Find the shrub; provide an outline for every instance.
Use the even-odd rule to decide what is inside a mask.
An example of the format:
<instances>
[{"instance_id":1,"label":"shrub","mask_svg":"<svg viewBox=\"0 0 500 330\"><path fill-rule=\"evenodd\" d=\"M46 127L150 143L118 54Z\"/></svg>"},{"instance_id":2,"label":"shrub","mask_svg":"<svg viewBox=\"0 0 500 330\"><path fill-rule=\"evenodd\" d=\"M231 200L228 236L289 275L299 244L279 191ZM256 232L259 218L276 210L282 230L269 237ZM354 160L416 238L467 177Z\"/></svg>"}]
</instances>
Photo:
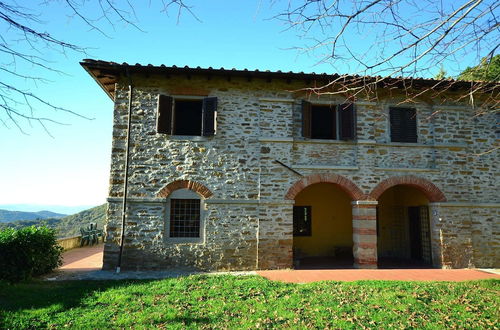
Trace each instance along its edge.
<instances>
[{"instance_id":1,"label":"shrub","mask_svg":"<svg viewBox=\"0 0 500 330\"><path fill-rule=\"evenodd\" d=\"M16 230L16 229L7 228L0 231L0 278L12 282L21 281L29 278L47 273L58 267L62 264L62 253L63 249L57 243L55 232L53 229L43 226L38 227L32 226Z\"/></svg>"}]
</instances>

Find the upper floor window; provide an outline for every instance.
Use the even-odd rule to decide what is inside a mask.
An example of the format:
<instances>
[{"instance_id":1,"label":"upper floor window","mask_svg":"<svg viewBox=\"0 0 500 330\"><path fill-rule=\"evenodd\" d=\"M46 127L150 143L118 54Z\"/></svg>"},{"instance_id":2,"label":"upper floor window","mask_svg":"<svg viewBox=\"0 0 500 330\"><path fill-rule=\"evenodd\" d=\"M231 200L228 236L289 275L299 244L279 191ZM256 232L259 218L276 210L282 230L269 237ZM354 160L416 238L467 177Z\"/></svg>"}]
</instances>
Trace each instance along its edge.
<instances>
[{"instance_id":1,"label":"upper floor window","mask_svg":"<svg viewBox=\"0 0 500 330\"><path fill-rule=\"evenodd\" d=\"M334 105L316 105L304 100L302 103L302 132L304 137L315 139L336 139L347 140L354 139L356 134L356 115L354 106L352 103L348 104Z\"/></svg>"},{"instance_id":2,"label":"upper floor window","mask_svg":"<svg viewBox=\"0 0 500 330\"><path fill-rule=\"evenodd\" d=\"M217 97L193 98L174 98L170 96L160 94L158 97L157 112L157 132L165 134L174 135L203 136L213 136L215 133L215 115L217 108Z\"/></svg>"},{"instance_id":3,"label":"upper floor window","mask_svg":"<svg viewBox=\"0 0 500 330\"><path fill-rule=\"evenodd\" d=\"M391 107L389 110L390 122L390 126L391 142L410 142L417 143L417 130L416 109L412 108L407 108Z\"/></svg>"}]
</instances>

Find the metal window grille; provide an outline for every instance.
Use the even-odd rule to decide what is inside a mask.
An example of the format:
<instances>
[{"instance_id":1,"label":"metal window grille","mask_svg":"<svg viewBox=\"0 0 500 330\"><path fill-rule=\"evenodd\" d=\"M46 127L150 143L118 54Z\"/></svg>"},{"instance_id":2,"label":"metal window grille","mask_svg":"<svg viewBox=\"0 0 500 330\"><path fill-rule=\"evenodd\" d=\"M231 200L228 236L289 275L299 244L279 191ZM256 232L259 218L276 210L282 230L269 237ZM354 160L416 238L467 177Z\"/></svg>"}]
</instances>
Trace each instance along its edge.
<instances>
[{"instance_id":1,"label":"metal window grille","mask_svg":"<svg viewBox=\"0 0 500 330\"><path fill-rule=\"evenodd\" d=\"M428 263L432 263L431 244L430 234L429 213L427 206L421 206L420 209L421 232L422 244L422 256L424 261Z\"/></svg>"},{"instance_id":2,"label":"metal window grille","mask_svg":"<svg viewBox=\"0 0 500 330\"><path fill-rule=\"evenodd\" d=\"M200 237L200 199L171 199L170 216L170 237Z\"/></svg>"},{"instance_id":3,"label":"metal window grille","mask_svg":"<svg viewBox=\"0 0 500 330\"><path fill-rule=\"evenodd\" d=\"M389 236L391 243L391 250L388 256L398 258L405 258L409 256L408 233L407 223L408 215L407 208L400 206L394 206L393 211L394 217L394 221L391 225L390 229Z\"/></svg>"}]
</instances>

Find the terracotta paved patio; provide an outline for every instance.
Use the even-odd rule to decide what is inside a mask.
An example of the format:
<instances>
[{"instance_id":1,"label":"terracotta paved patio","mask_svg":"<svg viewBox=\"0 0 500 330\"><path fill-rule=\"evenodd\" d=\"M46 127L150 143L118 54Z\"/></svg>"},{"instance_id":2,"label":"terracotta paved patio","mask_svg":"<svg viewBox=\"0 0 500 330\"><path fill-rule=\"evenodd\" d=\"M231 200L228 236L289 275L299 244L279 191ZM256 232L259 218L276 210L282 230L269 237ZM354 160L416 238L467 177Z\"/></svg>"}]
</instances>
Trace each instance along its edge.
<instances>
[{"instance_id":1,"label":"terracotta paved patio","mask_svg":"<svg viewBox=\"0 0 500 330\"><path fill-rule=\"evenodd\" d=\"M452 270L438 269L385 269L369 270L347 269L319 269L315 270L280 270L258 271L257 274L271 280L295 283L304 283L327 280L344 281L369 280L396 280L419 281L459 281L485 279L495 278L500 279L500 275L474 269L456 269ZM99 270L102 266L103 248L103 244L70 250L64 253L64 265L58 270L65 273L87 272Z\"/></svg>"},{"instance_id":2,"label":"terracotta paved patio","mask_svg":"<svg viewBox=\"0 0 500 330\"><path fill-rule=\"evenodd\" d=\"M370 270L348 269L322 270L281 270L259 271L258 274L268 279L292 283L305 283L328 280L341 281L374 280L389 280L412 281L460 281L486 279L495 278L500 279L500 275L485 272L480 270L472 269L382 269Z\"/></svg>"},{"instance_id":3,"label":"terracotta paved patio","mask_svg":"<svg viewBox=\"0 0 500 330\"><path fill-rule=\"evenodd\" d=\"M77 248L64 252L63 257L63 265L59 269L60 271L69 272L94 271L102 268L103 250L104 244L99 244L91 246L86 246L82 248Z\"/></svg>"}]
</instances>

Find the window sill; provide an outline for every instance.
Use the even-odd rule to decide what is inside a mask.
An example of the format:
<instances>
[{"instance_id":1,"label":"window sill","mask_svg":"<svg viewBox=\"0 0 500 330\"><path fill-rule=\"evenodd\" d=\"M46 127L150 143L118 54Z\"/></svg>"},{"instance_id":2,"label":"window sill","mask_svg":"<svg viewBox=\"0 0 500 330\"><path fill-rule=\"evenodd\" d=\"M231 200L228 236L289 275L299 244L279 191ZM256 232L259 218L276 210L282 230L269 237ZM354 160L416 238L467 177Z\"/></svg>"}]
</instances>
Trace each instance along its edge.
<instances>
[{"instance_id":1,"label":"window sill","mask_svg":"<svg viewBox=\"0 0 500 330\"><path fill-rule=\"evenodd\" d=\"M375 145L379 146L396 147L417 148L465 148L468 146L465 144L431 144L403 142L376 142L372 144Z\"/></svg>"},{"instance_id":2,"label":"window sill","mask_svg":"<svg viewBox=\"0 0 500 330\"><path fill-rule=\"evenodd\" d=\"M313 144L352 145L365 145L381 147L392 147L415 148L467 148L468 144L450 143L444 143L426 144L422 143L390 142L379 142L375 140L365 140L361 139L357 140L334 140L308 139L300 138L278 137L260 137L259 142L291 143Z\"/></svg>"},{"instance_id":3,"label":"window sill","mask_svg":"<svg viewBox=\"0 0 500 330\"><path fill-rule=\"evenodd\" d=\"M207 141L209 141L214 138L213 137L203 136L197 136L179 135L166 135L166 136L168 140L179 141L198 141L202 142Z\"/></svg>"},{"instance_id":4,"label":"window sill","mask_svg":"<svg viewBox=\"0 0 500 330\"><path fill-rule=\"evenodd\" d=\"M441 170L435 167L415 168L405 168L387 167L373 167L374 170L381 171L386 171L405 172L438 172Z\"/></svg>"},{"instance_id":5,"label":"window sill","mask_svg":"<svg viewBox=\"0 0 500 330\"><path fill-rule=\"evenodd\" d=\"M185 238L171 237L167 237L165 240L166 243L179 245L183 244L187 245L198 244L203 244L204 242L203 238Z\"/></svg>"},{"instance_id":6,"label":"window sill","mask_svg":"<svg viewBox=\"0 0 500 330\"><path fill-rule=\"evenodd\" d=\"M288 143L292 143L315 144L330 144L351 145L361 143L361 140L347 140L325 139L311 139L301 138L281 137L260 137L258 142L267 142Z\"/></svg>"},{"instance_id":7,"label":"window sill","mask_svg":"<svg viewBox=\"0 0 500 330\"><path fill-rule=\"evenodd\" d=\"M394 141L390 141L386 144L397 146L419 146L423 145L423 143L415 142L408 142Z\"/></svg>"},{"instance_id":8,"label":"window sill","mask_svg":"<svg viewBox=\"0 0 500 330\"><path fill-rule=\"evenodd\" d=\"M359 170L359 166L345 166L339 165L341 166L333 165L309 165L293 164L290 166L294 169L307 170Z\"/></svg>"},{"instance_id":9,"label":"window sill","mask_svg":"<svg viewBox=\"0 0 500 330\"><path fill-rule=\"evenodd\" d=\"M349 140L329 139L316 139L310 138L312 139L307 138L303 138L301 139L294 139L293 142L296 143L317 144L357 144L357 140Z\"/></svg>"}]
</instances>

